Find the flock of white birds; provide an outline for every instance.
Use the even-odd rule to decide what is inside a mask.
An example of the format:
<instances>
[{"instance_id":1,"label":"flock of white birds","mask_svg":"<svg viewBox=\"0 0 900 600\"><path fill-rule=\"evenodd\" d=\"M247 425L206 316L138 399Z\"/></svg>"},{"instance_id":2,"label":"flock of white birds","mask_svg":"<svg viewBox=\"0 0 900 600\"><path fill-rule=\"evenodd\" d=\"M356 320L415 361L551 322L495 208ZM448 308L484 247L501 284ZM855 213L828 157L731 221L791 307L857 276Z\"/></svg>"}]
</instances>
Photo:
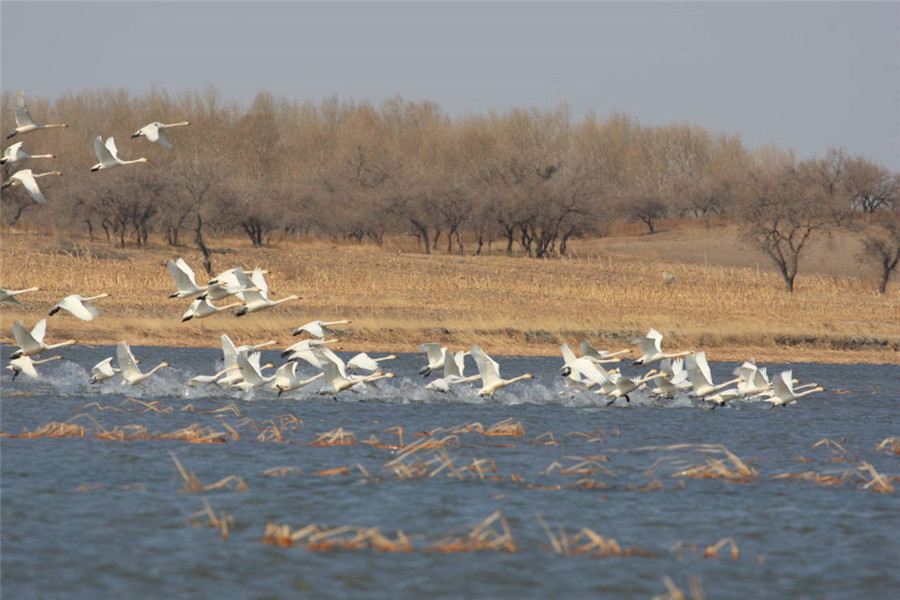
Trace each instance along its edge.
<instances>
[{"instance_id":1,"label":"flock of white birds","mask_svg":"<svg viewBox=\"0 0 900 600\"><path fill-rule=\"evenodd\" d=\"M149 159L143 157L131 160L120 159L114 138L110 136L104 142L102 136L98 135L93 141L93 148L98 162L90 168L92 172L132 164L149 162ZM20 169L0 184L0 189L4 189L21 186L35 202L42 204L46 201L36 179L52 175L63 175L60 171L55 170L37 173L29 169ZM16 127L7 135L7 139L32 132L50 128L69 127L65 123L51 124L39 123L33 119L25 101L24 91L19 91L14 100L14 115ZM145 125L132 134L132 138L141 136L170 150L174 150L174 144L166 130L171 128L189 125L188 121L167 124L156 122ZM23 149L24 141L19 141L6 148L0 160L0 164L15 163L28 159L43 158L55 158L55 154L30 154Z\"/></svg>"},{"instance_id":2,"label":"flock of white birds","mask_svg":"<svg viewBox=\"0 0 900 600\"><path fill-rule=\"evenodd\" d=\"M642 392L658 398L671 398L684 393L712 408L739 400L760 399L775 405L785 405L823 388L814 383L797 386L791 370L785 370L770 380L766 368L747 360L734 371L735 378L715 384L704 352L662 352L662 335L652 328L646 336L633 339L641 355L631 363L636 366L658 365L640 376L629 376L610 366L631 350L599 351L586 341L581 343L579 357L566 343L561 346L563 362L561 372L566 390L601 395L609 406L621 398L628 404L633 393ZM222 368L213 374L194 376L185 383L189 386L211 385L244 391L264 388L281 394L319 383L318 393L331 395L395 375L381 370L381 363L397 358L395 354L376 358L361 352L345 362L327 346L338 341L338 326L349 324L350 320L314 321L292 329L292 335L310 336L282 350L283 365L261 364L260 348L274 344L274 340L254 345L236 346L226 333L221 335ZM182 258L167 263L176 289L169 298L194 298L181 321L207 317L233 307L237 316L259 311L298 297L292 295L277 301L269 299L263 270L257 269L249 274L240 267L227 270L200 286L192 269ZM437 343L425 343L419 347L426 361L418 373L426 378L441 370L442 376L427 383L425 389L451 394L457 386L478 381L477 395L492 397L497 390L534 376L529 373L503 379L498 363L474 343L469 350L451 351ZM36 365L63 358L59 356L36 360L32 358L44 352L76 343L75 339L52 344L44 342L47 323L43 318L29 331L21 320L14 323L13 332L18 349L11 354L9 368L15 377L20 373L39 380ZM100 383L121 375L122 383L136 386L170 364L165 361L144 372L126 342L119 342L115 357L107 357L92 368L91 383ZM67 296L48 311L51 316L62 310L88 322L102 314L92 301L109 296L105 293L87 297L78 294ZM0 304L23 305L17 297L38 288L15 290L0 288ZM478 374L465 376L465 356L474 358ZM210 302L231 297L237 301L217 307ZM300 366L306 364L314 368L314 374L303 374Z\"/></svg>"},{"instance_id":3,"label":"flock of white birds","mask_svg":"<svg viewBox=\"0 0 900 600\"><path fill-rule=\"evenodd\" d=\"M615 352L597 351L588 341L582 342L580 358L565 343L561 347L564 363L561 369L567 387L605 396L607 405L621 398L630 403L630 394L645 390L657 397L670 398L680 393L688 394L712 407L739 400L760 398L774 405L786 405L807 394L824 390L814 383L795 387L792 371L786 370L772 379L751 360L735 369L735 378L715 385L704 352L663 353L661 345L662 335L651 329L646 336L634 339L642 354L632 365L660 365L639 376L627 376L618 369L607 369L604 365L621 361L628 350ZM380 370L380 363L397 357L393 355L373 358L362 352L345 362L326 346L337 341L333 326L348 324L348 320L314 321L293 329L292 334L312 336L285 349L281 355L288 360L269 375L264 374L273 364L260 365L260 348L276 342L236 347L227 335L222 334L223 369L212 375L196 376L187 381L187 386L212 385L246 391L263 387L281 394L321 381L320 394L332 394L394 375ZM236 316L257 312L300 297L293 295L276 300L270 298L264 270L257 269L249 273L238 267L223 272L201 287L194 272L182 258L167 263L176 290L169 298L194 298L181 320L205 318L233 308ZM489 396L512 383L534 377L528 373L507 379L501 378L498 363L473 343L469 350L452 353L436 342L420 345L428 363L419 372L425 377L442 368L443 376L428 383L426 389L448 393L461 384L479 381L478 395ZM76 343L75 339L53 344L45 343L46 319L42 319L29 331L21 320L14 323L13 332L18 349L10 355L9 371L36 379L41 378L34 366L63 358L32 359L41 353ZM100 383L120 375L123 383L135 387L169 364L165 362L142 372L127 342L119 342L115 357L108 357L92 368L91 383ZM88 322L102 313L92 302L109 296L104 293L92 296L69 295L50 309L50 317L62 310ZM113 137L96 136L92 144L98 161L90 170L96 171L149 161L145 158L121 160ZM43 124L33 120L25 102L23 90L14 98L15 127L6 138L43 129L63 127L67 124ZM62 175L59 171L35 173L30 169L19 170L1 184L3 189L22 186L36 203L46 202L36 180L47 175ZM166 129L189 125L188 120L169 124L154 122L138 129L131 137L144 137L172 151L175 147ZM53 154L27 154L21 141L5 148L0 165L38 158L56 158ZM0 304L23 306L16 296L38 289L10 290L0 287ZM466 355L473 356L478 374L464 376ZM303 361L319 371L311 376L302 376L298 366ZM231 304L215 305L211 302L233 298Z\"/></svg>"}]
</instances>

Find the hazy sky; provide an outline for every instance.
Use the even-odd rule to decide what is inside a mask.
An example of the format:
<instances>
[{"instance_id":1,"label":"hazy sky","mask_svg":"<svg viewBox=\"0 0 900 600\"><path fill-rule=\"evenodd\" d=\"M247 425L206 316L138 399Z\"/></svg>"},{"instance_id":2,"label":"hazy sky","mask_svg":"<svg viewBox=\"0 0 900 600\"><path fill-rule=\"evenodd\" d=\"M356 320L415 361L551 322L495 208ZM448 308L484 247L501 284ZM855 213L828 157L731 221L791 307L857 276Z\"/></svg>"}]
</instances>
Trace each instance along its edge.
<instances>
[{"instance_id":1,"label":"hazy sky","mask_svg":"<svg viewBox=\"0 0 900 600\"><path fill-rule=\"evenodd\" d=\"M320 100L331 95L375 103L398 94L409 100L433 100L452 116L518 107L550 108L565 100L578 120L590 110L602 117L617 109L647 125L689 121L715 132L738 132L750 149L769 143L795 150L799 157L822 156L830 147L840 147L900 171L900 2L709 2L391 2L19 2L4 0L0 4L2 28L1 88L48 97L102 87L125 88L141 95L155 85L174 93L215 84L225 98L248 104L260 89L293 101Z\"/></svg>"}]
</instances>

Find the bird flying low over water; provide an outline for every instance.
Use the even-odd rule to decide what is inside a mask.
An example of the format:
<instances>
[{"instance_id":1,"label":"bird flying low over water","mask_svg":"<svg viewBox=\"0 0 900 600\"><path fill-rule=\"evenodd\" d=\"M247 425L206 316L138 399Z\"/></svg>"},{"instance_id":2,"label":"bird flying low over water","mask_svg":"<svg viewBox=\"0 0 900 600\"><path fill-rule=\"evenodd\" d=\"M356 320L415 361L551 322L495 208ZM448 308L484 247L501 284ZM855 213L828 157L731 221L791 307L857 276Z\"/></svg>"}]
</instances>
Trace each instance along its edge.
<instances>
[{"instance_id":1,"label":"bird flying low over water","mask_svg":"<svg viewBox=\"0 0 900 600\"><path fill-rule=\"evenodd\" d=\"M118 152L113 137L109 137L104 144L102 137L98 135L93 142L93 148L96 156L99 162L91 168L92 172L130 164L151 162L148 159L143 157L131 160L124 160L117 157Z\"/></svg>"},{"instance_id":2,"label":"bird flying low over water","mask_svg":"<svg viewBox=\"0 0 900 600\"><path fill-rule=\"evenodd\" d=\"M13 380L21 373L35 380L39 380L40 377L34 366L40 364L62 359L62 356L57 355L45 359L37 360L33 360L28 356L23 356L12 360L5 368L13 372Z\"/></svg>"},{"instance_id":3,"label":"bird flying low over water","mask_svg":"<svg viewBox=\"0 0 900 600\"><path fill-rule=\"evenodd\" d=\"M92 366L92 376L89 383L93 384L100 383L109 379L121 372L121 369L112 366L113 357L109 357Z\"/></svg>"},{"instance_id":4,"label":"bird flying low over water","mask_svg":"<svg viewBox=\"0 0 900 600\"><path fill-rule=\"evenodd\" d=\"M132 386L138 385L147 379L157 371L162 368L170 366L169 362L163 362L159 364L146 373L141 372L137 365L137 361L127 343L123 341L117 345L117 359L123 378L123 384L128 384Z\"/></svg>"},{"instance_id":5,"label":"bird flying low over water","mask_svg":"<svg viewBox=\"0 0 900 600\"><path fill-rule=\"evenodd\" d=\"M475 360L482 382L482 386L478 391L478 395L483 396L485 395L493 397L493 394L499 389L520 380L533 378L532 374L528 373L509 379L504 379L499 376L499 364L495 361L474 343L471 348L470 353Z\"/></svg>"},{"instance_id":6,"label":"bird flying low over water","mask_svg":"<svg viewBox=\"0 0 900 600\"><path fill-rule=\"evenodd\" d=\"M169 150L174 150L175 146L165 129L170 128L191 125L188 121L176 122L178 123L165 124L158 122L154 122L144 126L131 135L131 139L142 136L146 137L149 141L158 143Z\"/></svg>"},{"instance_id":7,"label":"bird flying low over water","mask_svg":"<svg viewBox=\"0 0 900 600\"><path fill-rule=\"evenodd\" d=\"M25 101L24 91L20 90L14 101L14 115L16 123L16 127L7 135L7 140L19 134L23 134L35 131L39 129L62 127L69 127L65 124L44 124L33 121Z\"/></svg>"},{"instance_id":8,"label":"bird flying low over water","mask_svg":"<svg viewBox=\"0 0 900 600\"><path fill-rule=\"evenodd\" d=\"M13 327L13 331L14 337L19 348L10 355L10 359L15 359L21 356L33 356L45 351L77 343L74 339L55 344L47 344L43 341L46 333L46 319L41 319L30 332L26 329L22 321L16 321Z\"/></svg>"}]
</instances>

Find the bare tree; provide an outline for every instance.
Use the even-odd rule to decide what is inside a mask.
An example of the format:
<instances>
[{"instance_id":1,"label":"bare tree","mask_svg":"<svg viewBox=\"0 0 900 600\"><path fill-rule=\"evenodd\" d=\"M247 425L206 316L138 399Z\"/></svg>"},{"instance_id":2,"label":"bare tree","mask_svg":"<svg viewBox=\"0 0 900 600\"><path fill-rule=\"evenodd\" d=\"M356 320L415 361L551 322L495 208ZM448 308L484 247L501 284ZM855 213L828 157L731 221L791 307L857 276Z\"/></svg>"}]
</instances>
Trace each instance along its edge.
<instances>
[{"instance_id":1,"label":"bare tree","mask_svg":"<svg viewBox=\"0 0 900 600\"><path fill-rule=\"evenodd\" d=\"M764 251L776 265L783 279L788 292L793 292L795 279L799 268L800 259L809 242L814 236L828 233L835 223L835 216L841 210L832 194L828 171L815 161L794 164L792 157L784 156L777 163L751 172L744 202L745 239Z\"/></svg>"},{"instance_id":2,"label":"bare tree","mask_svg":"<svg viewBox=\"0 0 900 600\"><path fill-rule=\"evenodd\" d=\"M878 219L873 219L865 226L863 236L863 252L860 258L864 261L874 260L879 264L880 274L878 288L879 293L886 294L887 286L892 275L896 271L900 257L900 214L897 210L889 211L883 210L876 213Z\"/></svg>"},{"instance_id":3,"label":"bare tree","mask_svg":"<svg viewBox=\"0 0 900 600\"><path fill-rule=\"evenodd\" d=\"M853 208L866 214L870 214L881 208L895 209L897 205L897 200L900 195L900 174L892 173L887 169L862 157L857 157L846 160L846 184L851 195Z\"/></svg>"},{"instance_id":4,"label":"bare tree","mask_svg":"<svg viewBox=\"0 0 900 600\"><path fill-rule=\"evenodd\" d=\"M626 202L625 207L626 213L631 220L643 222L648 228L648 233L653 234L656 230L656 224L658 220L665 217L667 213L667 206L659 197L653 196L639 196L638 198Z\"/></svg>"}]
</instances>

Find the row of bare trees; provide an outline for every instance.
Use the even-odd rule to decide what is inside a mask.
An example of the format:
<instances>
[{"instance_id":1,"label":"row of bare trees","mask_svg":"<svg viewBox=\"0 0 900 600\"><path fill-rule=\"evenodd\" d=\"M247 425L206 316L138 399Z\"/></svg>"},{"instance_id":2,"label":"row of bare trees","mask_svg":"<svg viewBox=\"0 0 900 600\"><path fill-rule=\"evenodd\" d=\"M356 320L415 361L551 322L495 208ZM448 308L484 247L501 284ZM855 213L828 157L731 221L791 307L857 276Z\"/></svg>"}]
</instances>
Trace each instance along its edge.
<instances>
[{"instance_id":1,"label":"row of bare trees","mask_svg":"<svg viewBox=\"0 0 900 600\"><path fill-rule=\"evenodd\" d=\"M882 290L897 265L898 175L865 158L834 151L822 158L798 161L792 153L769 147L750 153L737 135L715 134L693 125L644 126L623 113L574 121L564 105L551 110L518 109L450 119L436 104L391 98L379 106L330 98L318 103L294 103L260 92L249 106L223 101L214 88L174 95L158 90L137 98L122 90L100 90L48 99L28 96L30 111L39 120L69 123L70 128L37 132L21 137L30 153L55 152L53 167L66 175L45 185L46 206L36 206L20 189L3 195L3 220L9 224L79 228L118 245L145 244L153 231L174 246L236 231L262 246L275 234L321 236L382 244L386 235L412 234L426 253L445 248L447 252L480 252L495 243L537 259L567 254L571 239L602 234L613 220L641 221L652 234L660 219L669 217L732 218L745 225L746 238L771 256L791 291L807 242L839 226L855 226L870 257L883 263ZM115 135L122 158L149 157L151 163L91 174L93 137ZM177 148L174 152L128 135L149 121L191 120L192 125L173 132ZM2 127L12 129L12 92L2 94ZM24 165L4 165L4 178ZM44 171L38 160L23 166Z\"/></svg>"}]
</instances>

